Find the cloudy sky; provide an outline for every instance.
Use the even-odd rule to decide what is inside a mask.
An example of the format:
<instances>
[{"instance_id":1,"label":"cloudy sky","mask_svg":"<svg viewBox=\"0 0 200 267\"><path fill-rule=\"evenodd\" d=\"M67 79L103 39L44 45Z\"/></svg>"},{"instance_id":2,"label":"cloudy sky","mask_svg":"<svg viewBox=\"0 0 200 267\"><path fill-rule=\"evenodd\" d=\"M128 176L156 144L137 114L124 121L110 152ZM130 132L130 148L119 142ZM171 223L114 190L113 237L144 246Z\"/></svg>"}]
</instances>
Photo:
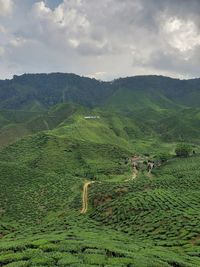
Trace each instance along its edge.
<instances>
[{"instance_id":1,"label":"cloudy sky","mask_svg":"<svg viewBox=\"0 0 200 267\"><path fill-rule=\"evenodd\" d=\"M0 0L0 78L10 78L14 74L48 72L70 72L105 80L110 80L117 77L148 74L159 74L181 78L200 77L200 0L70 0L48 0L44 1L28 0Z\"/></svg>"}]
</instances>

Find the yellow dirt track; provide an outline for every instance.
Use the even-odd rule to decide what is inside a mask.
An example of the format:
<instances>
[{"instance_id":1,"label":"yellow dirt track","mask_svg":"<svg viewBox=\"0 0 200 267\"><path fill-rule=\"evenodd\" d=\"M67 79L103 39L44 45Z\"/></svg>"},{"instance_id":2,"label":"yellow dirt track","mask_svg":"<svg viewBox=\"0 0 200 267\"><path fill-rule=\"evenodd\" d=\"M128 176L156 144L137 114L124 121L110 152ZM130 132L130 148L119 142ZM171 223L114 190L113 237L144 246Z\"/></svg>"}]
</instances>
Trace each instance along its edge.
<instances>
[{"instance_id":1,"label":"yellow dirt track","mask_svg":"<svg viewBox=\"0 0 200 267\"><path fill-rule=\"evenodd\" d=\"M87 212L88 208L88 188L90 185L91 184L95 182L93 181L91 182L85 182L85 183L83 187L82 202L82 208L81 213L84 214Z\"/></svg>"}]
</instances>

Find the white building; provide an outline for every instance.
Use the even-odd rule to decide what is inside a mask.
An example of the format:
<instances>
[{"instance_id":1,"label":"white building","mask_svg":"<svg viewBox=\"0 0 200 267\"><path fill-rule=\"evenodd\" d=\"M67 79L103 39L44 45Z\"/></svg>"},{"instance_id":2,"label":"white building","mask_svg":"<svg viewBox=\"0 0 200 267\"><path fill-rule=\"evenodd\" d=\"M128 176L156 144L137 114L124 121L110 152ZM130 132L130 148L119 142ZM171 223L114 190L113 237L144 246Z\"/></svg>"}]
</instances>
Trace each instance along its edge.
<instances>
[{"instance_id":1,"label":"white building","mask_svg":"<svg viewBox=\"0 0 200 267\"><path fill-rule=\"evenodd\" d=\"M100 119L100 116L86 116L83 118L88 119Z\"/></svg>"}]
</instances>

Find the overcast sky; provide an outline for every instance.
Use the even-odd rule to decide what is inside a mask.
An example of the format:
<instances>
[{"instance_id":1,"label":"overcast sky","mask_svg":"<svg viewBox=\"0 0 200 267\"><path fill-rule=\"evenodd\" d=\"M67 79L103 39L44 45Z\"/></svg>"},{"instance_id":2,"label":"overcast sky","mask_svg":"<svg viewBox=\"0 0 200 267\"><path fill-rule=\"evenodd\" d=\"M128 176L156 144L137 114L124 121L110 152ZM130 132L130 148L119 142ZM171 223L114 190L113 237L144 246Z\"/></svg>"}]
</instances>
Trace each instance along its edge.
<instances>
[{"instance_id":1,"label":"overcast sky","mask_svg":"<svg viewBox=\"0 0 200 267\"><path fill-rule=\"evenodd\" d=\"M110 80L117 77L148 74L159 74L181 78L200 77L200 0L48 0L44 1L26 0L0 0L0 78L10 78L15 74L49 72L71 72L104 80Z\"/></svg>"}]
</instances>

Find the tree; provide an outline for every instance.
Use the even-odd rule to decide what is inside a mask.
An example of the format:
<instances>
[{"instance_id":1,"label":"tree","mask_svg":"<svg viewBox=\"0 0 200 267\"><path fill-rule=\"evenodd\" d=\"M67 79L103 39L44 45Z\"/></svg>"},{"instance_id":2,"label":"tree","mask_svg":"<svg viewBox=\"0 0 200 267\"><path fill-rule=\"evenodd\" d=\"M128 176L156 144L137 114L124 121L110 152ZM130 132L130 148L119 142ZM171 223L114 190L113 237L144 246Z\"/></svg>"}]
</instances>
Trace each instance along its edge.
<instances>
[{"instance_id":1,"label":"tree","mask_svg":"<svg viewBox=\"0 0 200 267\"><path fill-rule=\"evenodd\" d=\"M176 156L179 157L188 157L190 154L192 150L191 146L188 144L178 144L175 150Z\"/></svg>"},{"instance_id":2,"label":"tree","mask_svg":"<svg viewBox=\"0 0 200 267\"><path fill-rule=\"evenodd\" d=\"M160 153L154 157L155 164L158 166L161 164L166 163L171 157L171 155L165 152L161 152L163 153Z\"/></svg>"}]
</instances>

